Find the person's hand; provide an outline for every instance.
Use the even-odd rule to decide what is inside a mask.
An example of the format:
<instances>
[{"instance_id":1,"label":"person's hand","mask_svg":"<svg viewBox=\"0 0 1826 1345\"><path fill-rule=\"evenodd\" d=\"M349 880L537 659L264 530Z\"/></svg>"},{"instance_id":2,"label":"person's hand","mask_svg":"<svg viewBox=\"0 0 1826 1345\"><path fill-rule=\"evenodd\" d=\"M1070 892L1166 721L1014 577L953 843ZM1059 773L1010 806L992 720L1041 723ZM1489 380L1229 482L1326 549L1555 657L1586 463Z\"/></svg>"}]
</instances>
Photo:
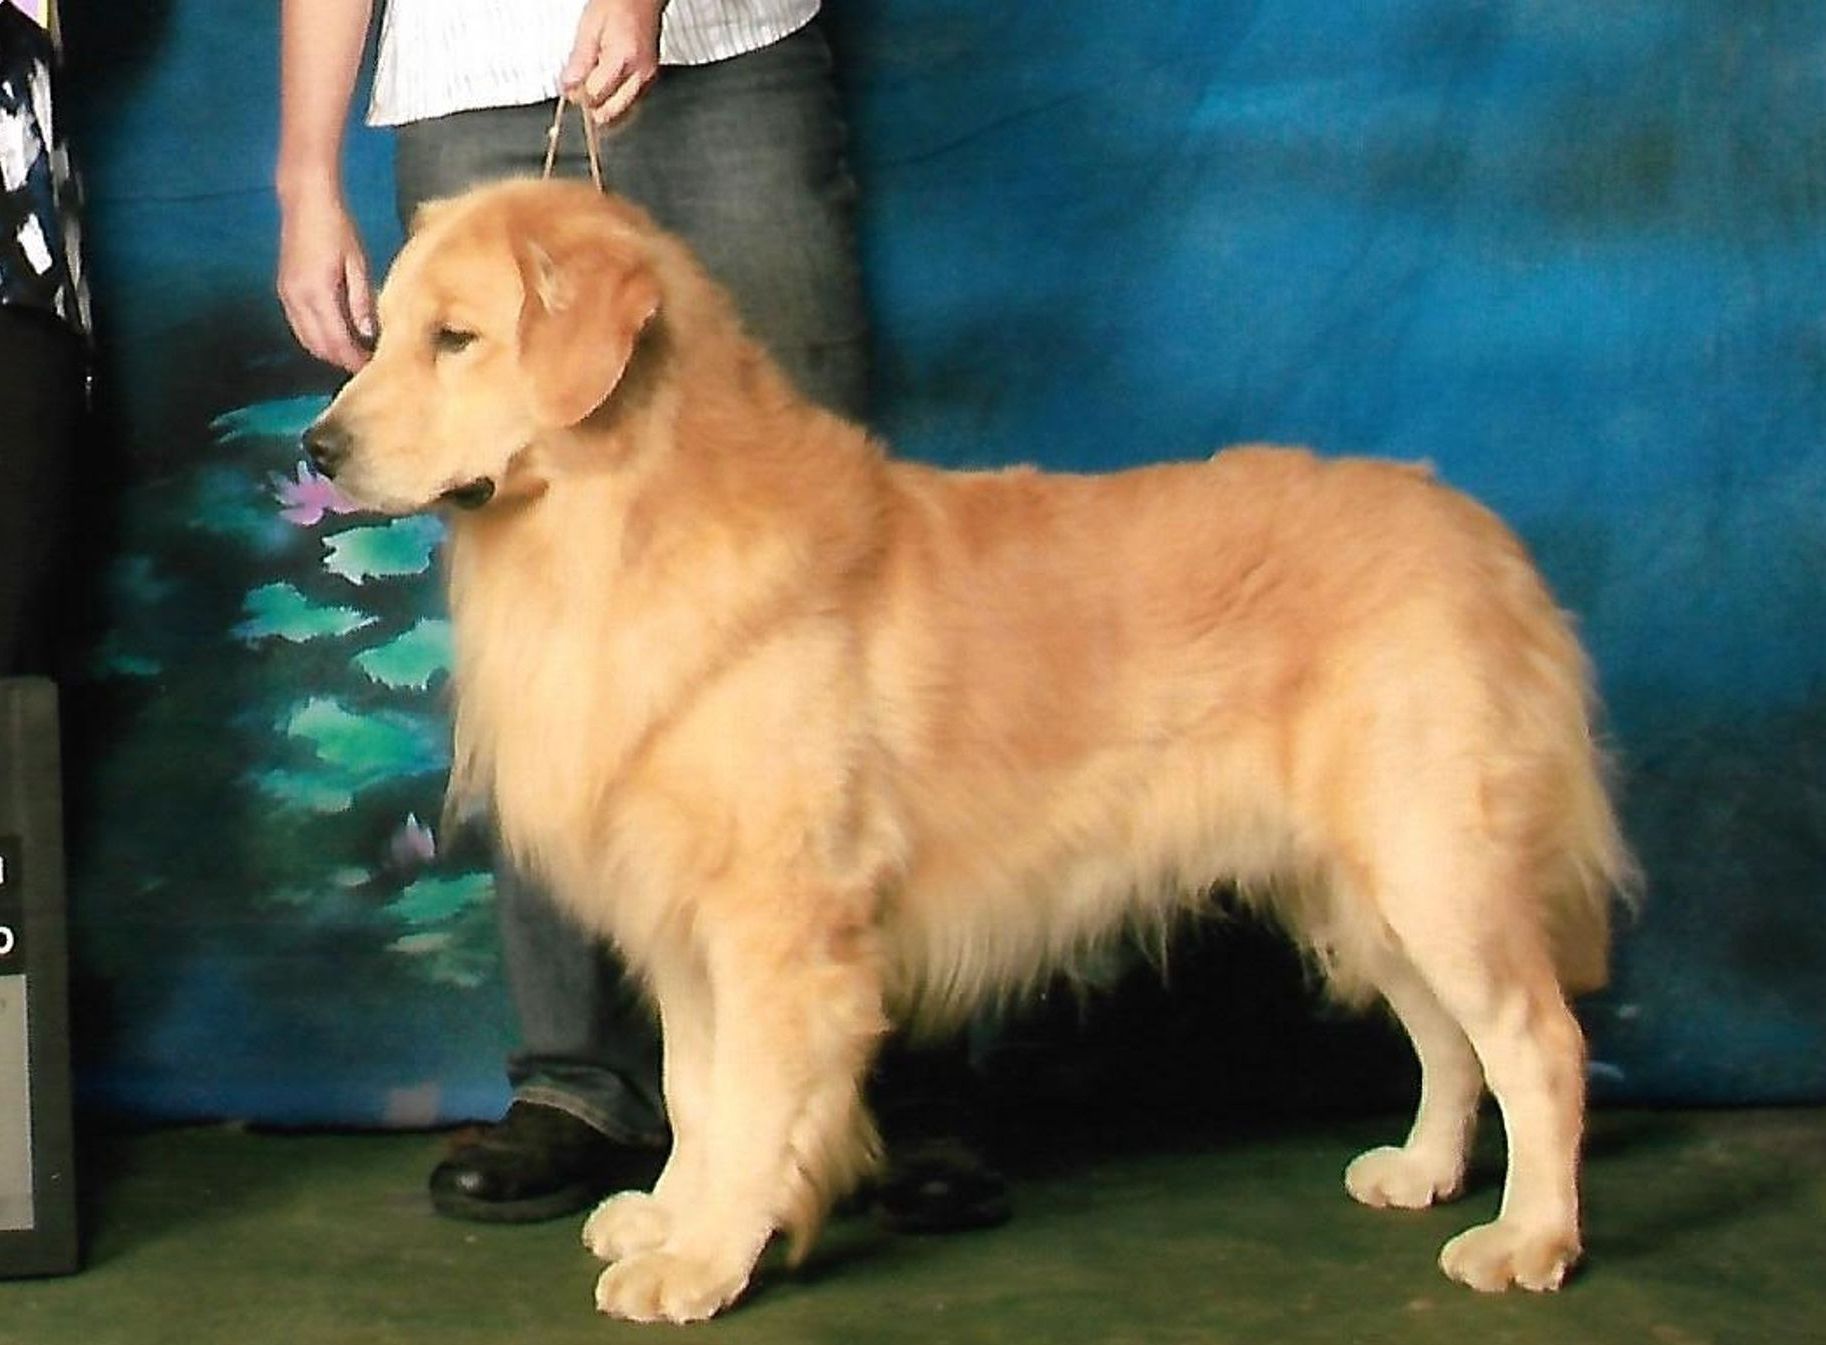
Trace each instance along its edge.
<instances>
[{"instance_id":1,"label":"person's hand","mask_svg":"<svg viewBox=\"0 0 1826 1345\"><path fill-rule=\"evenodd\" d=\"M338 193L320 190L294 195L283 202L277 289L289 326L301 345L312 355L352 373L366 363L375 334L375 317L367 260L355 225Z\"/></svg>"},{"instance_id":2,"label":"person's hand","mask_svg":"<svg viewBox=\"0 0 1826 1345\"><path fill-rule=\"evenodd\" d=\"M579 104L598 125L606 125L626 113L654 79L658 70L660 15L666 0L589 0L581 17L572 51L559 77L562 92Z\"/></svg>"}]
</instances>

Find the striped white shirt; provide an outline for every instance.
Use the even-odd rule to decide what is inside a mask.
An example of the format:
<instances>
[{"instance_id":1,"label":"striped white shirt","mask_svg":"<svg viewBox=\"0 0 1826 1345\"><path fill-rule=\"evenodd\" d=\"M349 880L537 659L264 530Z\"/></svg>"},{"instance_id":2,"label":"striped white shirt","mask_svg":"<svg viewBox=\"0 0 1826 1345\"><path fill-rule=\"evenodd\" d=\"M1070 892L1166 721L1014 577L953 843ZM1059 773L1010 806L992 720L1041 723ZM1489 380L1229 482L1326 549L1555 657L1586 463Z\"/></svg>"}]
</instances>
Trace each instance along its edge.
<instances>
[{"instance_id":1,"label":"striped white shirt","mask_svg":"<svg viewBox=\"0 0 1826 1345\"><path fill-rule=\"evenodd\" d=\"M527 104L556 98L559 74L570 53L586 0L388 0L384 11L368 118L370 125L392 126L466 110ZM816 15L821 0L670 0L663 14L660 38L661 64L692 65L721 60L763 47L799 29Z\"/></svg>"}]
</instances>

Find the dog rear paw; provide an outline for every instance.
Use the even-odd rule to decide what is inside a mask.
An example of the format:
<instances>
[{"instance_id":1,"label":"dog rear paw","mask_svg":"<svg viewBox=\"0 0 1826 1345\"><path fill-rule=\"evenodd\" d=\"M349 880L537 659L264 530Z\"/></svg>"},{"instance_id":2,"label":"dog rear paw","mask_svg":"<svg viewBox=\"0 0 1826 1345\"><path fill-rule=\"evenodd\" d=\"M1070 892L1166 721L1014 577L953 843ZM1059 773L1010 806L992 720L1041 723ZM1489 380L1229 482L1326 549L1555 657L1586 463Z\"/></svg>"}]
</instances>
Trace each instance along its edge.
<instances>
[{"instance_id":1,"label":"dog rear paw","mask_svg":"<svg viewBox=\"0 0 1826 1345\"><path fill-rule=\"evenodd\" d=\"M1580 1256L1577 1230L1526 1228L1499 1220L1467 1230L1445 1244L1440 1256L1440 1267L1448 1277L1481 1292L1502 1292L1514 1286L1537 1292L1557 1291Z\"/></svg>"},{"instance_id":2,"label":"dog rear paw","mask_svg":"<svg viewBox=\"0 0 1826 1345\"><path fill-rule=\"evenodd\" d=\"M665 1242L671 1231L671 1216L654 1196L640 1192L621 1192L603 1201L588 1218L582 1230L583 1245L600 1260L613 1263L657 1248Z\"/></svg>"},{"instance_id":3,"label":"dog rear paw","mask_svg":"<svg viewBox=\"0 0 1826 1345\"><path fill-rule=\"evenodd\" d=\"M1345 1174L1345 1187L1352 1198L1370 1207L1419 1209L1457 1197L1462 1187L1463 1161L1421 1153L1405 1147L1385 1146L1364 1152L1350 1163Z\"/></svg>"}]
</instances>

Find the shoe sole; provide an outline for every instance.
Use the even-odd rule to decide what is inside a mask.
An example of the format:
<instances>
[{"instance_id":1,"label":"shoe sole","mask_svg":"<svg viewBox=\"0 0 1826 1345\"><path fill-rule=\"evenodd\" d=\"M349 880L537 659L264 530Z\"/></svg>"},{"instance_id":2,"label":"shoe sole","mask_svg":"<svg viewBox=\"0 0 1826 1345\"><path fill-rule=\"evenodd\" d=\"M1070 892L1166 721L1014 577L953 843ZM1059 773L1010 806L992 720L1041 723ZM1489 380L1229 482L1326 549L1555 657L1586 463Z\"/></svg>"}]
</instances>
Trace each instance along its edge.
<instances>
[{"instance_id":1,"label":"shoe sole","mask_svg":"<svg viewBox=\"0 0 1826 1345\"><path fill-rule=\"evenodd\" d=\"M561 1188L548 1194L516 1200L490 1200L464 1196L456 1192L434 1190L430 1193L431 1203L436 1213L445 1217L468 1222L494 1224L523 1224L545 1222L584 1211L600 1199L600 1193L592 1186L576 1185Z\"/></svg>"}]
</instances>

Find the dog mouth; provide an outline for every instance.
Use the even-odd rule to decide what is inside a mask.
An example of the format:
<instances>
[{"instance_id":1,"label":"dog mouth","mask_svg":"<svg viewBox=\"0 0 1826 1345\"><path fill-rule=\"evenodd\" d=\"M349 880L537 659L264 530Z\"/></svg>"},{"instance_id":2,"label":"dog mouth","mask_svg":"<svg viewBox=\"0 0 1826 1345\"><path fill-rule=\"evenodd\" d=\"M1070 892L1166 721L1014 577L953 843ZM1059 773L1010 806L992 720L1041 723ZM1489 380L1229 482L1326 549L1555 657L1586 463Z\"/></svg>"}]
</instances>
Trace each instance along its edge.
<instances>
[{"instance_id":1,"label":"dog mouth","mask_svg":"<svg viewBox=\"0 0 1826 1345\"><path fill-rule=\"evenodd\" d=\"M440 502L451 504L466 510L476 510L487 504L495 495L496 487L493 478L483 477L445 490L439 497Z\"/></svg>"}]
</instances>

